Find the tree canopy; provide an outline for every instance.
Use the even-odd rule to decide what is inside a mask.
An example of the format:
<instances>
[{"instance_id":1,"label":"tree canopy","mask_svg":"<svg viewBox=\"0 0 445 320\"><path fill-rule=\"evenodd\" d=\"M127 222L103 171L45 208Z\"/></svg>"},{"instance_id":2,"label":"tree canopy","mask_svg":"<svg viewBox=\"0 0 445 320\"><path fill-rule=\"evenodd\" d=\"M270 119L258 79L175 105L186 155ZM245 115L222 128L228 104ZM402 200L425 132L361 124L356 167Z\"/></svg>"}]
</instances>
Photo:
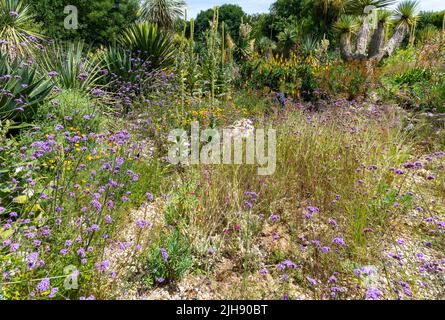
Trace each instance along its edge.
<instances>
[{"instance_id":1,"label":"tree canopy","mask_svg":"<svg viewBox=\"0 0 445 320\"><path fill-rule=\"evenodd\" d=\"M232 4L223 4L219 9L219 21L225 23L226 29L230 34L236 41L239 37L239 28L243 19L247 19L247 15L240 6ZM199 34L203 32L209 28L209 23L212 19L214 14L214 9L208 9L208 10L200 12L197 17L195 23L196 33Z\"/></svg>"},{"instance_id":2,"label":"tree canopy","mask_svg":"<svg viewBox=\"0 0 445 320\"><path fill-rule=\"evenodd\" d=\"M43 33L53 39L62 40L77 38L83 39L95 45L112 43L115 39L120 30L121 30L136 20L139 6L138 0L119 0L119 8L115 7L116 0L70 0L69 2L61 0L26 0L32 7L36 22L40 23L43 29ZM64 26L64 20L67 15L63 10L68 4L77 7L78 11L78 19L79 25L78 29L66 29Z\"/></svg>"}]
</instances>

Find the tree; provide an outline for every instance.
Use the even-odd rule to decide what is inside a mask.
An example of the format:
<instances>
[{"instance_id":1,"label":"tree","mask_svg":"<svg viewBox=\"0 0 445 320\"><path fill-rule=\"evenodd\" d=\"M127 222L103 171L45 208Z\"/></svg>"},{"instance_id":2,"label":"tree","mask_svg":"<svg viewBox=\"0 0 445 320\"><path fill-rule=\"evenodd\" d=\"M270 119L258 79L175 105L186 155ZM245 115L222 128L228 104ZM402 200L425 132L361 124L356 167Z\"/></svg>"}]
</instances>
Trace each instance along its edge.
<instances>
[{"instance_id":1,"label":"tree","mask_svg":"<svg viewBox=\"0 0 445 320\"><path fill-rule=\"evenodd\" d=\"M141 18L150 22L156 24L162 28L167 29L172 29L176 21L184 17L184 12L185 4L184 0L146 0L142 7L141 14Z\"/></svg>"},{"instance_id":2,"label":"tree","mask_svg":"<svg viewBox=\"0 0 445 320\"><path fill-rule=\"evenodd\" d=\"M226 31L229 33L235 42L238 42L240 35L239 31L241 24L243 20L247 20L247 16L240 6L231 4L223 4L219 9L219 21L224 23ZM212 21L214 13L214 9L209 9L199 13L196 19L195 26L197 34L201 34L210 27L210 21Z\"/></svg>"},{"instance_id":3,"label":"tree","mask_svg":"<svg viewBox=\"0 0 445 320\"><path fill-rule=\"evenodd\" d=\"M128 26L136 20L139 7L138 0L78 0L72 0L68 1L60 0L26 0L32 7L32 11L37 22L41 23L43 29L42 32L50 38L58 40L65 40L82 39L88 42L96 45L113 43L122 29ZM67 4L74 6L78 9L78 19L79 25L78 29L66 29L64 26L64 19L68 15L64 13L64 9ZM118 8L115 4L119 3Z\"/></svg>"},{"instance_id":4,"label":"tree","mask_svg":"<svg viewBox=\"0 0 445 320\"><path fill-rule=\"evenodd\" d=\"M343 59L349 61L354 60L365 61L379 61L385 57L390 56L396 48L400 46L412 27L414 26L417 20L417 15L418 1L406 0L398 4L395 10L391 14L386 11L380 11L378 14L377 29L372 33L369 14L365 8L371 5L378 8L383 8L394 2L389 0L359 0L359 1L350 2L354 4L347 10L352 14L360 12L360 16L354 15L346 15L341 17L337 22L334 27L340 34L340 50ZM395 20L396 26L390 39L385 44L386 32L386 25L389 23L391 15L393 15ZM352 46L352 35L357 30L356 49L353 53ZM368 45L370 41L371 43L368 51Z\"/></svg>"},{"instance_id":5,"label":"tree","mask_svg":"<svg viewBox=\"0 0 445 320\"><path fill-rule=\"evenodd\" d=\"M272 4L270 10L273 15L278 16L283 18L287 18L291 16L300 17L304 16L305 4L306 6L305 0L278 0Z\"/></svg>"},{"instance_id":6,"label":"tree","mask_svg":"<svg viewBox=\"0 0 445 320\"><path fill-rule=\"evenodd\" d=\"M296 44L298 36L298 32L296 28L290 27L286 27L278 36L279 44L283 50L284 54L285 57L289 57L292 49Z\"/></svg>"}]
</instances>

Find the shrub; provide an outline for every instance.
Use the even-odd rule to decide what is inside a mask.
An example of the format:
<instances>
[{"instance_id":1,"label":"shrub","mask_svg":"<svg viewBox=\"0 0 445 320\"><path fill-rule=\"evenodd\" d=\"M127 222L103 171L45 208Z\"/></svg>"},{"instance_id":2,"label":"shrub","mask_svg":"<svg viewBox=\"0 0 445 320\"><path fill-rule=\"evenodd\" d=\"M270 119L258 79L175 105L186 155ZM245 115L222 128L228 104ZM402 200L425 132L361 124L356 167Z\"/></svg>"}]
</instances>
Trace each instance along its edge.
<instances>
[{"instance_id":1,"label":"shrub","mask_svg":"<svg viewBox=\"0 0 445 320\"><path fill-rule=\"evenodd\" d=\"M163 284L167 284L179 279L189 270L193 263L190 246L187 240L177 229L173 228L167 236L161 234L161 238L158 244L154 245L151 249L148 260L148 274L146 278L146 283L162 285Z\"/></svg>"},{"instance_id":2,"label":"shrub","mask_svg":"<svg viewBox=\"0 0 445 320\"><path fill-rule=\"evenodd\" d=\"M369 70L364 63L358 62L343 62L339 61L331 65L319 73L318 77L318 81L321 90L328 94L330 96L339 96L351 100L366 93L368 89L369 79Z\"/></svg>"},{"instance_id":3,"label":"shrub","mask_svg":"<svg viewBox=\"0 0 445 320\"><path fill-rule=\"evenodd\" d=\"M131 196L130 187L139 177L135 170L140 150L139 146L132 142L128 131L118 131L114 133L97 133L88 129L95 115L88 114L82 117L84 125L73 127L75 120L66 115L64 124L51 122L22 134L18 143L10 142L0 148L0 181L1 199L0 220L1 226L0 269L7 284L1 287L3 297L10 299L36 298L40 299L59 298L77 298L94 294L101 277L110 277L109 260L105 251L115 240L115 230ZM74 290L64 282L72 275L73 269L77 271L78 290Z\"/></svg>"},{"instance_id":4,"label":"shrub","mask_svg":"<svg viewBox=\"0 0 445 320\"><path fill-rule=\"evenodd\" d=\"M98 80L103 76L99 67L99 63L88 57L88 50L83 42L69 42L65 43L56 43L46 48L46 49L38 61L39 64L45 72L52 76L53 82L54 84L63 89L70 89L81 90L85 92L89 92Z\"/></svg>"},{"instance_id":5,"label":"shrub","mask_svg":"<svg viewBox=\"0 0 445 320\"><path fill-rule=\"evenodd\" d=\"M34 66L28 63L20 63L17 59L10 62L7 61L7 56L0 53L0 120L5 120L7 119L20 122L25 121L33 121L39 107L43 104L50 94L53 87L51 83L47 78L38 76Z\"/></svg>"},{"instance_id":6,"label":"shrub","mask_svg":"<svg viewBox=\"0 0 445 320\"><path fill-rule=\"evenodd\" d=\"M38 41L41 37L34 29L35 25L32 12L30 6L23 1L19 0L0 0L0 52L5 51L11 54L14 53L18 53L21 55L31 53L33 49L37 47Z\"/></svg>"},{"instance_id":7,"label":"shrub","mask_svg":"<svg viewBox=\"0 0 445 320\"><path fill-rule=\"evenodd\" d=\"M119 40L121 45L125 48L130 50L134 56L138 56L145 61L149 61L152 70L169 67L173 65L175 48L174 49L173 41L170 34L165 32L158 28L158 26L146 22L142 22L133 25L125 29Z\"/></svg>"},{"instance_id":8,"label":"shrub","mask_svg":"<svg viewBox=\"0 0 445 320\"><path fill-rule=\"evenodd\" d=\"M247 62L243 67L242 74L243 78L248 79L248 85L258 89L266 87L275 92L280 92L295 98L311 99L313 91L316 89L317 84L315 80L315 72L314 67L311 63L297 59L295 55L288 59L276 56L266 60L260 59Z\"/></svg>"}]
</instances>

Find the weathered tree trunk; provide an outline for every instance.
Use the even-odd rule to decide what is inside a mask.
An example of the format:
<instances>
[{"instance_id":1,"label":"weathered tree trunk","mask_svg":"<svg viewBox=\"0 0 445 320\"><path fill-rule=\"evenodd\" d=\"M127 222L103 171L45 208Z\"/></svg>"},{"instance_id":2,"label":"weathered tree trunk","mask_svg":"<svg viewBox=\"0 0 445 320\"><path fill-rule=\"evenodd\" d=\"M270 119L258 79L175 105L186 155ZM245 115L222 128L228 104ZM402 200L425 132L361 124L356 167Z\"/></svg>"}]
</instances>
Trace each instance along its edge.
<instances>
[{"instance_id":1,"label":"weathered tree trunk","mask_svg":"<svg viewBox=\"0 0 445 320\"><path fill-rule=\"evenodd\" d=\"M379 52L383 49L385 37L385 22L379 22L378 25L377 29L373 35L371 42L369 51L369 55L370 59L379 54Z\"/></svg>"},{"instance_id":2,"label":"weathered tree trunk","mask_svg":"<svg viewBox=\"0 0 445 320\"><path fill-rule=\"evenodd\" d=\"M372 57L371 56L371 60L377 61L377 62L386 57L390 56L394 51L394 50L400 46L407 34L409 30L408 26L404 24L399 24L396 28L394 32L392 37L391 37L383 48L379 51L380 52Z\"/></svg>"},{"instance_id":3,"label":"weathered tree trunk","mask_svg":"<svg viewBox=\"0 0 445 320\"><path fill-rule=\"evenodd\" d=\"M352 48L351 47L351 33L343 33L341 34L340 45L340 51L341 55L344 60L349 61L353 60Z\"/></svg>"},{"instance_id":4,"label":"weathered tree trunk","mask_svg":"<svg viewBox=\"0 0 445 320\"><path fill-rule=\"evenodd\" d=\"M363 22L361 27L357 35L357 41L356 56L359 60L363 60L366 56L366 52L368 44L369 37L370 31L369 18L366 14L366 16L363 16Z\"/></svg>"}]
</instances>

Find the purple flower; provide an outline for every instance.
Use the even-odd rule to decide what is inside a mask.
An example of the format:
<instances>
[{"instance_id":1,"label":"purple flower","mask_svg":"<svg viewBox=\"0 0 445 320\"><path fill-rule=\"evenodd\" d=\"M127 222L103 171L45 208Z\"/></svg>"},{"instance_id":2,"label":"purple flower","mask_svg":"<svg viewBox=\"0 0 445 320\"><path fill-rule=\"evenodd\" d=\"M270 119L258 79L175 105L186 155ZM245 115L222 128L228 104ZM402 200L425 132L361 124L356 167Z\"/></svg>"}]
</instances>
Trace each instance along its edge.
<instances>
[{"instance_id":1,"label":"purple flower","mask_svg":"<svg viewBox=\"0 0 445 320\"><path fill-rule=\"evenodd\" d=\"M59 290L56 286L55 288L52 288L49 295L49 298L54 298L57 293Z\"/></svg>"},{"instance_id":2,"label":"purple flower","mask_svg":"<svg viewBox=\"0 0 445 320\"><path fill-rule=\"evenodd\" d=\"M160 252L163 260L165 264L166 262L167 264L169 256L167 250L164 248L160 248Z\"/></svg>"},{"instance_id":3,"label":"purple flower","mask_svg":"<svg viewBox=\"0 0 445 320\"><path fill-rule=\"evenodd\" d=\"M380 296L382 296L383 293L379 289L370 287L372 288L368 288L365 294L366 299L378 300Z\"/></svg>"},{"instance_id":4,"label":"purple flower","mask_svg":"<svg viewBox=\"0 0 445 320\"><path fill-rule=\"evenodd\" d=\"M312 213L316 213L319 212L319 208L314 206L310 206L306 207L306 210Z\"/></svg>"},{"instance_id":5,"label":"purple flower","mask_svg":"<svg viewBox=\"0 0 445 320\"><path fill-rule=\"evenodd\" d=\"M36 290L41 292L48 291L50 288L50 279L48 278L44 278L46 279L41 280L41 282L37 285Z\"/></svg>"},{"instance_id":6,"label":"purple flower","mask_svg":"<svg viewBox=\"0 0 445 320\"><path fill-rule=\"evenodd\" d=\"M10 11L9 14L9 16L14 17L18 17L19 15L19 13L15 11Z\"/></svg>"},{"instance_id":7,"label":"purple flower","mask_svg":"<svg viewBox=\"0 0 445 320\"><path fill-rule=\"evenodd\" d=\"M106 215L108 216L105 216L104 220L106 224L111 224L113 221L112 217L110 215Z\"/></svg>"},{"instance_id":8,"label":"purple flower","mask_svg":"<svg viewBox=\"0 0 445 320\"><path fill-rule=\"evenodd\" d=\"M343 238L339 237L337 237L333 239L332 242L336 244L341 246L345 246L346 244Z\"/></svg>"},{"instance_id":9,"label":"purple flower","mask_svg":"<svg viewBox=\"0 0 445 320\"><path fill-rule=\"evenodd\" d=\"M154 200L154 196L149 192L147 192L146 195L148 201L151 202Z\"/></svg>"},{"instance_id":10,"label":"purple flower","mask_svg":"<svg viewBox=\"0 0 445 320\"><path fill-rule=\"evenodd\" d=\"M144 220L138 220L135 222L138 227L142 229L146 227L151 227L152 224L148 221Z\"/></svg>"},{"instance_id":11,"label":"purple flower","mask_svg":"<svg viewBox=\"0 0 445 320\"><path fill-rule=\"evenodd\" d=\"M96 263L95 266L96 270L100 271L101 273L105 273L107 269L108 269L110 264L108 260L105 260L99 263Z\"/></svg>"},{"instance_id":12,"label":"purple flower","mask_svg":"<svg viewBox=\"0 0 445 320\"><path fill-rule=\"evenodd\" d=\"M48 72L48 74L49 77L54 77L58 76L58 73L55 71L52 71Z\"/></svg>"},{"instance_id":13,"label":"purple flower","mask_svg":"<svg viewBox=\"0 0 445 320\"><path fill-rule=\"evenodd\" d=\"M310 277L306 277L307 281L312 285L315 286L317 285L317 281L314 279Z\"/></svg>"}]
</instances>

